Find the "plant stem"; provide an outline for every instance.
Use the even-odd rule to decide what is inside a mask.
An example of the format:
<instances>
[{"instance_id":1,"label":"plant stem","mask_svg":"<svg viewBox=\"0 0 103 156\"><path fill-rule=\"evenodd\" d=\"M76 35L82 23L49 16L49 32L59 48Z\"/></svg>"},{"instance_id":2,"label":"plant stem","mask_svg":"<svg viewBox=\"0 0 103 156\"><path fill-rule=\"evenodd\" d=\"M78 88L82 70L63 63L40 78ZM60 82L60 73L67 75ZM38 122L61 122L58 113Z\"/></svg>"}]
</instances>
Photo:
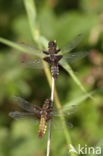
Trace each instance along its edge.
<instances>
[{"instance_id":1,"label":"plant stem","mask_svg":"<svg viewBox=\"0 0 103 156\"><path fill-rule=\"evenodd\" d=\"M52 78L52 83L51 96L51 100L53 103L54 97L54 93L55 81L53 77Z\"/></svg>"},{"instance_id":2,"label":"plant stem","mask_svg":"<svg viewBox=\"0 0 103 156\"><path fill-rule=\"evenodd\" d=\"M52 123L52 119L50 119L49 122L48 136L47 149L47 156L49 156L50 152L50 147L51 135L51 131ZM54 95L54 91L55 81L53 77L52 78L52 83L51 96L52 105L53 105Z\"/></svg>"}]
</instances>

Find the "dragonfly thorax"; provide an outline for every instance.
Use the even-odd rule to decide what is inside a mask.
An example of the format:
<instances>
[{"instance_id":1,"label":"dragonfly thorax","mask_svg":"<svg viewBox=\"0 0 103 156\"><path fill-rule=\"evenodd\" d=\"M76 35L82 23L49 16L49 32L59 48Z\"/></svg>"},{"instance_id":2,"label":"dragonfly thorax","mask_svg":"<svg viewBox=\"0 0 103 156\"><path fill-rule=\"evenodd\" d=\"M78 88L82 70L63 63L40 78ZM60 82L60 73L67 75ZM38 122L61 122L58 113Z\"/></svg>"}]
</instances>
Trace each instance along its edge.
<instances>
[{"instance_id":1,"label":"dragonfly thorax","mask_svg":"<svg viewBox=\"0 0 103 156\"><path fill-rule=\"evenodd\" d=\"M51 54L50 57L51 62L52 62L56 61L56 57L55 54Z\"/></svg>"},{"instance_id":2,"label":"dragonfly thorax","mask_svg":"<svg viewBox=\"0 0 103 156\"><path fill-rule=\"evenodd\" d=\"M51 41L48 43L48 47L49 51L48 51L50 55L52 61L53 59L54 61L55 56L53 55L56 54L56 41Z\"/></svg>"},{"instance_id":3,"label":"dragonfly thorax","mask_svg":"<svg viewBox=\"0 0 103 156\"><path fill-rule=\"evenodd\" d=\"M56 48L56 41L50 41L48 44L48 48L54 48L52 47Z\"/></svg>"}]
</instances>

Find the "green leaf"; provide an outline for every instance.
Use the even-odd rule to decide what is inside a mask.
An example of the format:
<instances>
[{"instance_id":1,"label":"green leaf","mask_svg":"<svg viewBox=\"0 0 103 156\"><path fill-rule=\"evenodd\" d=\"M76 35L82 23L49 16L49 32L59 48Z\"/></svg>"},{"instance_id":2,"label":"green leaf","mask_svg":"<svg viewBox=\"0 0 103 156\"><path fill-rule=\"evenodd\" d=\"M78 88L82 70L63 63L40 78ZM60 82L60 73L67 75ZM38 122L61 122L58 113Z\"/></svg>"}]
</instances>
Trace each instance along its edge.
<instances>
[{"instance_id":1,"label":"green leaf","mask_svg":"<svg viewBox=\"0 0 103 156\"><path fill-rule=\"evenodd\" d=\"M78 105L84 101L90 96L91 96L96 93L103 92L103 89L97 89L99 90L95 90L89 93L87 93L83 95L82 95L79 97L64 105L66 106L62 107L63 112L67 111L74 108L73 107L73 106L77 106Z\"/></svg>"},{"instance_id":2,"label":"green leaf","mask_svg":"<svg viewBox=\"0 0 103 156\"><path fill-rule=\"evenodd\" d=\"M63 59L63 62L61 59L60 63L63 68L70 74L72 78L75 82L80 88L83 92L86 92L86 90L80 81L76 76L72 70L71 69L70 65Z\"/></svg>"},{"instance_id":3,"label":"green leaf","mask_svg":"<svg viewBox=\"0 0 103 156\"><path fill-rule=\"evenodd\" d=\"M0 42L11 47L16 49L20 52L24 52L25 53L34 55L40 57L42 56L42 53L37 49L32 47L32 48L29 46L24 45L22 44L18 44L16 43L3 38L0 38Z\"/></svg>"},{"instance_id":4,"label":"green leaf","mask_svg":"<svg viewBox=\"0 0 103 156\"><path fill-rule=\"evenodd\" d=\"M41 36L38 24L37 16L36 12L36 8L33 0L29 0L28 2L28 0L24 0L24 4L26 9L29 23L32 35L34 42L36 42L37 43L39 47L43 47L47 48L48 43L47 39L43 36Z\"/></svg>"}]
</instances>

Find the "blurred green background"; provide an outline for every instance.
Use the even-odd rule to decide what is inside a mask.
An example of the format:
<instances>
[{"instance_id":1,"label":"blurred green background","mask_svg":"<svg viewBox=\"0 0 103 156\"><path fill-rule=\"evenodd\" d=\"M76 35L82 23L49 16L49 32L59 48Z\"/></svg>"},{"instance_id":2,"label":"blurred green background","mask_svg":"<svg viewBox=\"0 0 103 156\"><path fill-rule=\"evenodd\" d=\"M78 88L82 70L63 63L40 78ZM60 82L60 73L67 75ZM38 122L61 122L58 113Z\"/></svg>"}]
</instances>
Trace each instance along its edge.
<instances>
[{"instance_id":1,"label":"blurred green background","mask_svg":"<svg viewBox=\"0 0 103 156\"><path fill-rule=\"evenodd\" d=\"M62 45L80 33L84 33L84 37L81 43L76 50L77 51L82 49L89 51L89 55L85 58L77 62L72 65L73 70L76 72L75 74L82 83L88 92L96 90L103 88L103 18L103 1L97 0L64 0L35 0L35 2L37 13L37 18L41 34L49 40L56 40L59 45ZM12 99L12 95L17 95L23 97L29 101L38 105L42 105L44 100L50 96L50 90L48 82L45 74L43 70L37 70L21 68L20 61L20 53L18 54L17 50L8 47L3 44L0 44L0 156L46 156L47 132L42 140L38 139L38 123L34 125L34 120L30 119L16 120L11 119L8 115L9 111L18 110L23 111L17 107ZM85 100L81 103L79 103L78 111L65 120L70 120L73 125L72 129L68 128L68 132L71 138L73 145L77 148L78 144L96 147L97 146L103 147L103 96L102 92L97 93L93 95L94 99L89 98ZM17 43L23 42L32 45L34 44L31 33L26 12L23 1L19 0L13 0L9 1L5 0L0 0L0 37L8 39ZM78 86L64 69L60 67L60 74L58 80L56 81L56 85L59 98L63 106L73 100L78 101L78 99L81 99L84 94ZM70 155L68 152L68 145L65 138L63 130L52 130L51 149L51 156L66 156ZM61 121L57 120L56 122L61 125Z\"/></svg>"}]
</instances>

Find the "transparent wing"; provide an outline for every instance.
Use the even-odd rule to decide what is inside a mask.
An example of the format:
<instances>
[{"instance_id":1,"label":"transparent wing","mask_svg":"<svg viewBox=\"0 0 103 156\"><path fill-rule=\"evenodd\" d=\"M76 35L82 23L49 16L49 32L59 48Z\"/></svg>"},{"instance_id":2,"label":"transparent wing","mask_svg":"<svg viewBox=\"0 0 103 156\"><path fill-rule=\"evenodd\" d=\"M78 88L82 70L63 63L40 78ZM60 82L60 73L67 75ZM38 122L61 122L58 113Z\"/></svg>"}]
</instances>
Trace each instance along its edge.
<instances>
[{"instance_id":1,"label":"transparent wing","mask_svg":"<svg viewBox=\"0 0 103 156\"><path fill-rule=\"evenodd\" d=\"M26 117L33 117L34 115L35 114L28 112L30 113L25 112L13 111L15 112L11 112L10 111L9 116L15 119L18 119Z\"/></svg>"},{"instance_id":2,"label":"transparent wing","mask_svg":"<svg viewBox=\"0 0 103 156\"><path fill-rule=\"evenodd\" d=\"M83 35L82 34L78 34L74 39L70 41L62 47L60 47L61 51L62 55L63 54L67 53L71 51L78 46L78 45L81 41L83 37Z\"/></svg>"},{"instance_id":3,"label":"transparent wing","mask_svg":"<svg viewBox=\"0 0 103 156\"><path fill-rule=\"evenodd\" d=\"M38 106L30 103L24 99L20 97L16 96L14 96L14 99L17 105L27 111L35 113L39 115L41 110L42 109Z\"/></svg>"},{"instance_id":4,"label":"transparent wing","mask_svg":"<svg viewBox=\"0 0 103 156\"><path fill-rule=\"evenodd\" d=\"M40 49L30 45L28 45L25 43L20 43L20 45L24 50L26 53L34 55L40 57L40 58L44 56L43 51L42 53L42 49L41 51Z\"/></svg>"},{"instance_id":5,"label":"transparent wing","mask_svg":"<svg viewBox=\"0 0 103 156\"><path fill-rule=\"evenodd\" d=\"M65 129L63 126L62 127L60 123L62 122L59 120L54 121L53 119L52 125L52 129L55 130L60 131L64 131ZM73 124L69 121L66 121L66 124L67 128L73 128Z\"/></svg>"},{"instance_id":6,"label":"transparent wing","mask_svg":"<svg viewBox=\"0 0 103 156\"><path fill-rule=\"evenodd\" d=\"M74 53L63 56L63 60L62 58L59 63L61 64L62 62L62 65L64 61L68 62L70 64L75 62L87 56L88 55L88 51L81 51L79 52L74 52Z\"/></svg>"},{"instance_id":7,"label":"transparent wing","mask_svg":"<svg viewBox=\"0 0 103 156\"><path fill-rule=\"evenodd\" d=\"M26 49L26 53L24 52L23 51L20 55L20 62L21 62L23 67L35 69L43 69L44 68L43 64L42 60L43 62L43 58L45 55L43 52L43 50L41 50L32 46L24 44L24 43L19 44L22 46L25 51Z\"/></svg>"},{"instance_id":8,"label":"transparent wing","mask_svg":"<svg viewBox=\"0 0 103 156\"><path fill-rule=\"evenodd\" d=\"M25 62L23 63L24 67L34 69L43 69L44 67L43 63L41 59L36 59L31 61Z\"/></svg>"},{"instance_id":9,"label":"transparent wing","mask_svg":"<svg viewBox=\"0 0 103 156\"><path fill-rule=\"evenodd\" d=\"M58 117L62 116L67 117L74 113L78 110L78 106L76 105L69 105L71 106L60 108L62 109L58 109L58 110L59 111L55 110L54 111L49 113L48 116Z\"/></svg>"}]
</instances>

